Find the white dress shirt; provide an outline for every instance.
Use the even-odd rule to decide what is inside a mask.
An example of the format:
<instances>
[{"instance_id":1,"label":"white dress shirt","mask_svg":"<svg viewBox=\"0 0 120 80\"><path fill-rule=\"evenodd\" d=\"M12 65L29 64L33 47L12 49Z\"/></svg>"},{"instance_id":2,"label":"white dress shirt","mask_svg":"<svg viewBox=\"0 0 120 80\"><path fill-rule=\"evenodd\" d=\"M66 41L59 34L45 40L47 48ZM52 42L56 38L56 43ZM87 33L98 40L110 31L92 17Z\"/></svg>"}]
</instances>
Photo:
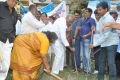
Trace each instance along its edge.
<instances>
[{"instance_id":1,"label":"white dress shirt","mask_svg":"<svg viewBox=\"0 0 120 80\"><path fill-rule=\"evenodd\" d=\"M35 16L30 12L27 13L27 15L26 13L22 19L22 34L35 32L38 31L40 31L38 30L42 28L46 25L41 21L37 20Z\"/></svg>"},{"instance_id":2,"label":"white dress shirt","mask_svg":"<svg viewBox=\"0 0 120 80\"><path fill-rule=\"evenodd\" d=\"M118 45L119 39L118 35L116 31L117 30L115 30L111 28L110 28L105 31L103 31L103 27L105 26L102 26L106 23L115 22L115 21L111 15L110 15L108 11L105 15L100 18L99 22L99 26L100 30L99 28L100 36L99 38L98 36L98 38L93 45L96 46L100 45L101 47L105 47L113 45Z\"/></svg>"},{"instance_id":3,"label":"white dress shirt","mask_svg":"<svg viewBox=\"0 0 120 80\"><path fill-rule=\"evenodd\" d=\"M16 24L16 35L22 34L21 33L21 28L22 30L21 24L22 24L20 20L18 20Z\"/></svg>"},{"instance_id":4,"label":"white dress shirt","mask_svg":"<svg viewBox=\"0 0 120 80\"><path fill-rule=\"evenodd\" d=\"M58 38L64 46L69 46L69 45L66 35L66 31L67 27L66 20L64 17L61 17L59 18L55 21L53 25L54 29L55 30L58 37Z\"/></svg>"},{"instance_id":5,"label":"white dress shirt","mask_svg":"<svg viewBox=\"0 0 120 80\"><path fill-rule=\"evenodd\" d=\"M97 39L100 37L100 31L99 33L100 28L99 27L99 23L96 19L96 30L94 34L93 35L93 44L96 44Z\"/></svg>"},{"instance_id":6,"label":"white dress shirt","mask_svg":"<svg viewBox=\"0 0 120 80\"><path fill-rule=\"evenodd\" d=\"M43 27L43 28L39 30L40 32L45 31L55 32L53 25L50 21L48 24Z\"/></svg>"}]
</instances>

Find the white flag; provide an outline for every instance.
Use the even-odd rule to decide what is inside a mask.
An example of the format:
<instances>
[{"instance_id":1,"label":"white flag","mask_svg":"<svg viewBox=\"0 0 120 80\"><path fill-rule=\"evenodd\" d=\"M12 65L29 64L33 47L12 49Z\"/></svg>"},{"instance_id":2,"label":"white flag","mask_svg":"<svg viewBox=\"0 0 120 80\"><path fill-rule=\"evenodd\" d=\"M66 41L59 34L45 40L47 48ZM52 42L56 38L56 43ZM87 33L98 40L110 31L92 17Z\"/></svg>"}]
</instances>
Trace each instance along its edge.
<instances>
[{"instance_id":1,"label":"white flag","mask_svg":"<svg viewBox=\"0 0 120 80\"><path fill-rule=\"evenodd\" d=\"M29 6L33 4L34 4L33 1L29 0Z\"/></svg>"},{"instance_id":2,"label":"white flag","mask_svg":"<svg viewBox=\"0 0 120 80\"><path fill-rule=\"evenodd\" d=\"M54 14L57 14L61 17L66 17L67 13L66 8L66 2L64 1L62 1L58 6L54 8L51 12L47 13L48 16L50 16Z\"/></svg>"}]
</instances>

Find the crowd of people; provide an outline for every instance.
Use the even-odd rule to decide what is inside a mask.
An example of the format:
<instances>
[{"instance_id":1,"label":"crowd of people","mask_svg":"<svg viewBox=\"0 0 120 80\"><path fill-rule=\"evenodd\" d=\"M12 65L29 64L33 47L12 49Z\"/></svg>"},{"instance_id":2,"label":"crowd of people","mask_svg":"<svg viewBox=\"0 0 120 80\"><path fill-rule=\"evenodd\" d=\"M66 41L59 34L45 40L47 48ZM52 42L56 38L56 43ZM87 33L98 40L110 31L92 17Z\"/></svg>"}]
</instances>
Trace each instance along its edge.
<instances>
[{"instance_id":1,"label":"crowd of people","mask_svg":"<svg viewBox=\"0 0 120 80\"><path fill-rule=\"evenodd\" d=\"M95 11L93 12L91 8L85 8L82 12L78 10L74 10L74 14L70 14L65 17L62 17L57 14L52 14L54 15L48 17L46 13L42 13L37 10L37 5L33 4L29 6L29 12L25 14L21 18L21 14L17 14L14 8L16 4L16 0L8 0L5 2L0 2L0 80L5 80L7 76L9 68L13 69L12 70L12 74L13 80L36 80L36 79L38 75L40 66L43 64L45 69L50 73L57 75L59 75L60 71L63 71L66 66L70 65L73 72L73 73L80 72L84 72L85 74L89 74L92 72L91 67L91 55L94 55L95 65L94 73L98 73L97 79L100 80L104 80L105 69L107 66L108 70L109 80L117 80L117 74L118 64L120 64L120 63L116 64L117 46L118 48L119 43L120 15L118 14L120 11L120 5L117 6L117 10L110 11L110 6L105 2L100 2L97 6ZM51 56L54 54L55 55L53 60L51 60ZM95 15L95 19L90 16L93 14Z\"/></svg>"}]
</instances>

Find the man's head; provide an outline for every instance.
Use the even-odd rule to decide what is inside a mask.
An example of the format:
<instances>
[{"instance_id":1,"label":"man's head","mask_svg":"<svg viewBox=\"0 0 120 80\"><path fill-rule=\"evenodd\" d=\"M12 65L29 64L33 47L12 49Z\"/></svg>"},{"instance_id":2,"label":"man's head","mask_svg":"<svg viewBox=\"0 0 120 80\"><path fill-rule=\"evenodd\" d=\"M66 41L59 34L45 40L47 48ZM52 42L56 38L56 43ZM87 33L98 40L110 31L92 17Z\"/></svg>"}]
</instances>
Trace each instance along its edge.
<instances>
[{"instance_id":1,"label":"man's head","mask_svg":"<svg viewBox=\"0 0 120 80\"><path fill-rule=\"evenodd\" d=\"M84 10L83 17L85 18L90 17L92 13L92 9L91 8L87 8Z\"/></svg>"},{"instance_id":2,"label":"man's head","mask_svg":"<svg viewBox=\"0 0 120 80\"><path fill-rule=\"evenodd\" d=\"M49 16L49 18L48 18L50 22L54 23L54 22L57 18L53 16Z\"/></svg>"},{"instance_id":3,"label":"man's head","mask_svg":"<svg viewBox=\"0 0 120 80\"><path fill-rule=\"evenodd\" d=\"M94 12L96 20L98 21L100 18L100 16L97 9L94 11Z\"/></svg>"},{"instance_id":4,"label":"man's head","mask_svg":"<svg viewBox=\"0 0 120 80\"><path fill-rule=\"evenodd\" d=\"M68 16L67 14L66 21L66 22L68 26L72 23L70 22L73 22L74 18L74 16L69 14Z\"/></svg>"},{"instance_id":5,"label":"man's head","mask_svg":"<svg viewBox=\"0 0 120 80\"><path fill-rule=\"evenodd\" d=\"M38 19L36 20L40 20L41 14L41 12L39 10L38 13L37 12L35 17Z\"/></svg>"},{"instance_id":6,"label":"man's head","mask_svg":"<svg viewBox=\"0 0 120 80\"><path fill-rule=\"evenodd\" d=\"M40 20L46 20L47 18L47 14L46 13L42 13L40 18L42 19Z\"/></svg>"},{"instance_id":7,"label":"man's head","mask_svg":"<svg viewBox=\"0 0 120 80\"><path fill-rule=\"evenodd\" d=\"M35 17L38 13L36 5L33 4L29 6L29 10Z\"/></svg>"},{"instance_id":8,"label":"man's head","mask_svg":"<svg viewBox=\"0 0 120 80\"><path fill-rule=\"evenodd\" d=\"M116 7L118 12L119 10L120 12L120 3L118 3Z\"/></svg>"},{"instance_id":9,"label":"man's head","mask_svg":"<svg viewBox=\"0 0 120 80\"><path fill-rule=\"evenodd\" d=\"M79 10L75 10L74 15L74 19L76 19L80 18L80 14L81 14Z\"/></svg>"},{"instance_id":10,"label":"man's head","mask_svg":"<svg viewBox=\"0 0 120 80\"><path fill-rule=\"evenodd\" d=\"M106 14L109 10L109 6L107 2L100 2L97 6L98 13L102 16Z\"/></svg>"},{"instance_id":11,"label":"man's head","mask_svg":"<svg viewBox=\"0 0 120 80\"><path fill-rule=\"evenodd\" d=\"M113 10L111 12L110 10L110 14L116 21L118 16L118 15L117 11Z\"/></svg>"},{"instance_id":12,"label":"man's head","mask_svg":"<svg viewBox=\"0 0 120 80\"><path fill-rule=\"evenodd\" d=\"M16 0L7 0L7 5L8 3L9 8L11 8L11 9L15 7L16 3L17 3Z\"/></svg>"}]
</instances>

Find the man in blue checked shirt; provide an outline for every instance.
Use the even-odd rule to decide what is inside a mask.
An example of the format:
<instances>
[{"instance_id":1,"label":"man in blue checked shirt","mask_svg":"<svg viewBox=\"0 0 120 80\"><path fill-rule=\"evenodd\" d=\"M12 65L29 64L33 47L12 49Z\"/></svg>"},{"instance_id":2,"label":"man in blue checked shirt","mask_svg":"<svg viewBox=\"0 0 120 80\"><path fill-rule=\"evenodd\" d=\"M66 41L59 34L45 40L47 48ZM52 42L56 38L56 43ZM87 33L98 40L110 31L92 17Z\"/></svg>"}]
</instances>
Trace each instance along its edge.
<instances>
[{"instance_id":1,"label":"man in blue checked shirt","mask_svg":"<svg viewBox=\"0 0 120 80\"><path fill-rule=\"evenodd\" d=\"M80 35L80 43L82 48L81 48L83 52L82 51L83 57L83 61L82 59L83 63L83 68L85 73L89 73L91 71L90 62L90 51L89 47L88 47L91 42L91 36L93 31L94 31L96 24L95 20L92 18L91 19L92 9L88 8L86 8L83 14L83 19L81 23L80 27L77 27L76 30L74 37L76 40L77 33L79 37Z\"/></svg>"},{"instance_id":2,"label":"man in blue checked shirt","mask_svg":"<svg viewBox=\"0 0 120 80\"><path fill-rule=\"evenodd\" d=\"M77 36L76 39L75 44L71 45L75 47L75 52L74 55L73 53L71 57L72 59L73 72L80 71L80 36ZM82 19L80 19L80 15L81 15L80 11L76 10L74 13L74 20L71 26L72 27L71 32L71 39L74 39L74 35L75 33L76 27L80 27L80 25L82 21Z\"/></svg>"}]
</instances>

